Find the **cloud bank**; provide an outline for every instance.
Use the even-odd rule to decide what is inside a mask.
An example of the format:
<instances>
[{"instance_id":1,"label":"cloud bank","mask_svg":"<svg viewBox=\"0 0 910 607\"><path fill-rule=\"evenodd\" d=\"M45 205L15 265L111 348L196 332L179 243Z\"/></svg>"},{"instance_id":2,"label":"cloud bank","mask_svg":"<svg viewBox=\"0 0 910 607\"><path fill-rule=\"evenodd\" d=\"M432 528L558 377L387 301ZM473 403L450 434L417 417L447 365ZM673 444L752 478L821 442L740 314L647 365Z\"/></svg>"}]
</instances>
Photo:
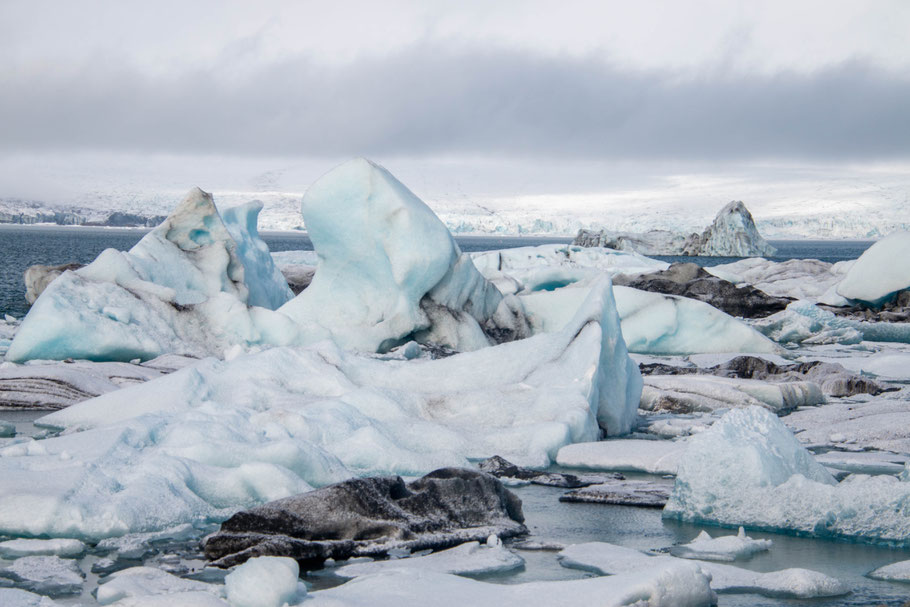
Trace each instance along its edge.
<instances>
[{"instance_id":1,"label":"cloud bank","mask_svg":"<svg viewBox=\"0 0 910 607\"><path fill-rule=\"evenodd\" d=\"M616 66L598 57L546 55L505 48L459 47L423 43L388 54L326 67L301 54L251 66L240 62L150 74L108 57L84 64L81 69L0 68L0 126L2 150L92 149L155 152L317 156L459 154L610 159L753 160L766 158L835 160L907 158L910 154L910 79L862 61L845 62L806 73L743 74L716 69L682 75L670 71Z\"/></svg>"}]
</instances>

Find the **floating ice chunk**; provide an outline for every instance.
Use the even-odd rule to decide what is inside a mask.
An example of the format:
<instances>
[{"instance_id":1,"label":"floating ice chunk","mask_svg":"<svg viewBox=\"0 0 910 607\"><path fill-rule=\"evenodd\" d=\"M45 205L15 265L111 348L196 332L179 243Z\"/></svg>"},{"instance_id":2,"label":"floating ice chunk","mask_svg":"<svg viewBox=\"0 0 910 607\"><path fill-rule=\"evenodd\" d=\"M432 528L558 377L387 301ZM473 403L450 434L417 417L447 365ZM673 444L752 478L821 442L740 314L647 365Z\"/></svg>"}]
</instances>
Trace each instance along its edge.
<instances>
[{"instance_id":1,"label":"floating ice chunk","mask_svg":"<svg viewBox=\"0 0 910 607\"><path fill-rule=\"evenodd\" d=\"M693 437L678 469L676 484L663 516L689 521L745 526L776 531L904 544L910 540L910 521L902 511L910 498L910 483L903 483L890 476L850 476L839 484L799 443L779 419L765 409L753 407L731 411L706 431Z\"/></svg>"},{"instance_id":2,"label":"floating ice chunk","mask_svg":"<svg viewBox=\"0 0 910 607\"><path fill-rule=\"evenodd\" d=\"M875 579L887 581L905 582L910 583L910 560L905 560L877 568L868 574L868 577Z\"/></svg>"},{"instance_id":3,"label":"floating ice chunk","mask_svg":"<svg viewBox=\"0 0 910 607\"><path fill-rule=\"evenodd\" d=\"M24 590L11 588L0 588L0 605L7 607L58 607L58 603L47 597L32 593Z\"/></svg>"},{"instance_id":4,"label":"floating ice chunk","mask_svg":"<svg viewBox=\"0 0 910 607\"><path fill-rule=\"evenodd\" d=\"M652 354L686 354L728 352L776 353L780 350L774 343L744 323L703 302L674 296L648 292L614 285L614 295L621 322L623 336L630 352ZM535 332L560 330L587 294L583 286L549 292L541 291L518 297Z\"/></svg>"},{"instance_id":5,"label":"floating ice chunk","mask_svg":"<svg viewBox=\"0 0 910 607\"><path fill-rule=\"evenodd\" d=\"M758 257L752 257L735 262L704 268L708 273L738 285L748 284L772 296L816 300L842 279L846 269L842 265L835 268L832 264L812 259L794 259L781 262L777 262Z\"/></svg>"},{"instance_id":6,"label":"floating ice chunk","mask_svg":"<svg viewBox=\"0 0 910 607\"><path fill-rule=\"evenodd\" d=\"M640 408L651 411L665 410L680 413L707 412L734 407L761 406L778 413L794 409L798 407L825 403L825 398L818 385L812 382L796 381L781 383L747 379L738 379L705 375L650 375L645 378Z\"/></svg>"},{"instance_id":7,"label":"floating ice chunk","mask_svg":"<svg viewBox=\"0 0 910 607\"><path fill-rule=\"evenodd\" d=\"M737 535L711 537L704 529L692 542L671 547L670 554L675 557L715 561L728 561L745 560L752 557L756 553L769 550L773 543L769 540L757 540L746 536L744 528L740 527Z\"/></svg>"},{"instance_id":8,"label":"floating ice chunk","mask_svg":"<svg viewBox=\"0 0 910 607\"><path fill-rule=\"evenodd\" d=\"M708 562L700 562L700 569L711 576L711 589L719 593L755 593L775 597L812 598L838 596L850 593L850 588L842 582L819 572L803 569L788 569L766 573L756 572L730 565ZM557 555L562 566L590 571L602 575L610 575L656 567L667 567L683 560L672 556L651 556L634 549L600 542L571 545Z\"/></svg>"},{"instance_id":9,"label":"floating ice chunk","mask_svg":"<svg viewBox=\"0 0 910 607\"><path fill-rule=\"evenodd\" d=\"M829 344L855 344L861 341L910 342L910 323L864 322L838 316L807 301L798 301L790 304L785 310L763 319L752 321L754 327L778 343L788 343L806 345Z\"/></svg>"},{"instance_id":10,"label":"floating ice chunk","mask_svg":"<svg viewBox=\"0 0 910 607\"><path fill-rule=\"evenodd\" d=\"M403 604L461 607L465 605L496 605L500 607L526 607L530 605L595 605L608 607L644 604L654 607L707 607L714 604L715 598L708 585L708 579L694 563L681 561L667 567L659 567L615 576L566 581L501 584L487 583L453 575L412 569L398 570L360 577L336 588L310 593L306 604L315 607L344 605L348 607L399 607Z\"/></svg>"},{"instance_id":11,"label":"floating ice chunk","mask_svg":"<svg viewBox=\"0 0 910 607\"><path fill-rule=\"evenodd\" d=\"M280 310L301 324L313 323L343 347L375 352L388 349L431 327L445 317L452 326L434 333L432 338L458 350L478 349L490 343L479 326L492 319L503 295L477 271L469 257L463 255L445 226L425 204L385 169L365 159L356 159L335 168L310 186L301 204L309 235L318 254L318 268L310 286Z\"/></svg>"},{"instance_id":12,"label":"floating ice chunk","mask_svg":"<svg viewBox=\"0 0 910 607\"><path fill-rule=\"evenodd\" d=\"M910 287L910 231L897 231L876 242L859 257L837 287L837 293L849 300L866 303L875 306L879 306L890 298L898 291Z\"/></svg>"},{"instance_id":13,"label":"floating ice chunk","mask_svg":"<svg viewBox=\"0 0 910 607\"><path fill-rule=\"evenodd\" d=\"M77 557L82 555L85 551L85 546L81 541L72 539L14 539L0 542L0 557L10 559L28 556L44 556Z\"/></svg>"},{"instance_id":14,"label":"floating ice chunk","mask_svg":"<svg viewBox=\"0 0 910 607\"><path fill-rule=\"evenodd\" d=\"M558 453L556 460L559 465L574 468L607 471L623 471L644 472L652 474L676 474L678 463L687 447L687 441L616 439L614 440L571 444L561 448Z\"/></svg>"},{"instance_id":15,"label":"floating ice chunk","mask_svg":"<svg viewBox=\"0 0 910 607\"><path fill-rule=\"evenodd\" d=\"M167 595L186 592L197 591L209 592L217 596L221 595L221 589L217 586L178 577L159 569L148 567L133 567L124 570L118 571L99 581L96 598L99 604L107 605L128 597L156 595Z\"/></svg>"},{"instance_id":16,"label":"floating ice chunk","mask_svg":"<svg viewBox=\"0 0 910 607\"><path fill-rule=\"evenodd\" d=\"M26 556L15 560L9 565L0 570L0 577L11 579L15 584L27 590L53 597L78 594L82 591L82 585L84 581L84 575L75 561L62 559L56 556Z\"/></svg>"},{"instance_id":17,"label":"floating ice chunk","mask_svg":"<svg viewBox=\"0 0 910 607\"><path fill-rule=\"evenodd\" d=\"M154 532L134 533L102 540L96 545L98 551L117 551L119 557L129 559L139 559L153 551L153 544L162 542L186 540L200 536L199 532L189 524L184 524Z\"/></svg>"},{"instance_id":18,"label":"floating ice chunk","mask_svg":"<svg viewBox=\"0 0 910 607\"><path fill-rule=\"evenodd\" d=\"M462 575L474 575L496 573L513 570L524 565L524 559L502 546L501 541L494 535L499 543L491 545L488 539L487 545L482 545L478 542L468 542L452 548L427 555L400 559L349 564L333 571L338 575L344 577L356 577L393 569L408 568Z\"/></svg>"},{"instance_id":19,"label":"floating ice chunk","mask_svg":"<svg viewBox=\"0 0 910 607\"><path fill-rule=\"evenodd\" d=\"M221 214L226 228L237 246L236 252L244 267L244 281L249 293L247 300L247 304L274 310L293 298L293 294L285 278L276 265L265 242L259 237L257 225L259 214L263 207L261 201L254 201L224 210Z\"/></svg>"},{"instance_id":20,"label":"floating ice chunk","mask_svg":"<svg viewBox=\"0 0 910 607\"><path fill-rule=\"evenodd\" d=\"M293 558L264 556L250 559L226 576L225 581L225 590L227 598L233 607L280 607L286 604L295 604L306 595L305 586L298 583L299 566Z\"/></svg>"}]
</instances>

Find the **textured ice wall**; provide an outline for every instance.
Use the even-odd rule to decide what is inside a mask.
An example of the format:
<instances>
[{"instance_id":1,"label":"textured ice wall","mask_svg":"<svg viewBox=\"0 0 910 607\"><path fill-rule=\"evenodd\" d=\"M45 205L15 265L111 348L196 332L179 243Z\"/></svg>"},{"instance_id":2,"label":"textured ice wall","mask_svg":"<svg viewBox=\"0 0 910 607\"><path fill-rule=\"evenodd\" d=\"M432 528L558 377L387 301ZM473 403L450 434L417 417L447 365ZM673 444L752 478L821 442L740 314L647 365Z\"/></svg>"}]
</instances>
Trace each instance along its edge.
<instances>
[{"instance_id":1,"label":"textured ice wall","mask_svg":"<svg viewBox=\"0 0 910 607\"><path fill-rule=\"evenodd\" d=\"M301 324L317 324L341 346L367 351L385 350L425 330L432 333L425 337L463 351L490 345L480 325L491 320L503 299L502 294L477 271L469 257L463 255L447 229L430 208L385 169L365 159L356 159L338 166L311 185L303 199L302 210L318 259L317 273L308 288L280 310Z\"/></svg>"},{"instance_id":2,"label":"textured ice wall","mask_svg":"<svg viewBox=\"0 0 910 607\"><path fill-rule=\"evenodd\" d=\"M867 541L880 541L905 545L910 543L910 518L906 514L910 501L910 483L900 481L894 477L853 475L838 484L773 413L758 407L732 410L708 430L692 438L679 466L674 490L664 512L664 516L688 521L755 528L825 537L842 537Z\"/></svg>"}]
</instances>

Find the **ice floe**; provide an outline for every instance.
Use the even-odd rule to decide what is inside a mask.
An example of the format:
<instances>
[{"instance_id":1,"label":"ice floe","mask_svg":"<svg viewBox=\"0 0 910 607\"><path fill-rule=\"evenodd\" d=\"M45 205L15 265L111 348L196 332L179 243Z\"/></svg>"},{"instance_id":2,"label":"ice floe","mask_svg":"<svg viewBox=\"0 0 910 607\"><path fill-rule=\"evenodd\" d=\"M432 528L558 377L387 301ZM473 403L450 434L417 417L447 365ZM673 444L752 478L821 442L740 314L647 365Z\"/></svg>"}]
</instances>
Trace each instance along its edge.
<instances>
[{"instance_id":1,"label":"ice floe","mask_svg":"<svg viewBox=\"0 0 910 607\"><path fill-rule=\"evenodd\" d=\"M803 406L820 404L826 401L818 385L812 382L794 381L783 383L773 383L759 380L726 378L709 375L649 375L644 378L644 385L640 407L649 411L670 411L678 413L709 412L734 407L761 406L777 413L781 413Z\"/></svg>"},{"instance_id":2,"label":"ice floe","mask_svg":"<svg viewBox=\"0 0 910 607\"><path fill-rule=\"evenodd\" d=\"M774 597L813 598L839 596L849 593L850 589L846 584L822 573L810 570L794 568L763 573L724 564L709 562L699 562L698 567L711 576L710 588L719 593L755 593ZM670 566L683 560L672 556L660 555L652 556L633 549L602 542L591 542L569 546L559 553L560 562L563 566L591 571L601 575L609 575L644 569Z\"/></svg>"},{"instance_id":3,"label":"ice floe","mask_svg":"<svg viewBox=\"0 0 910 607\"><path fill-rule=\"evenodd\" d=\"M754 539L746 536L744 528L740 527L736 535L717 536L713 537L704 530L690 542L670 547L670 554L675 557L715 561L728 561L745 560L751 558L754 554L769 550L773 543L769 540Z\"/></svg>"},{"instance_id":4,"label":"ice floe","mask_svg":"<svg viewBox=\"0 0 910 607\"><path fill-rule=\"evenodd\" d=\"M464 543L454 547L427 555L379 561L352 563L333 570L334 574L344 577L354 577L396 569L408 568L460 575L474 575L498 573L523 567L524 559L503 546L496 536L492 536L484 545L476 541Z\"/></svg>"},{"instance_id":5,"label":"ice floe","mask_svg":"<svg viewBox=\"0 0 910 607\"><path fill-rule=\"evenodd\" d=\"M79 540L71 539L14 539L0 542L0 558L13 559L26 556L44 556L75 557L81 556L86 550L85 544Z\"/></svg>"},{"instance_id":6,"label":"ice floe","mask_svg":"<svg viewBox=\"0 0 910 607\"><path fill-rule=\"evenodd\" d=\"M676 484L663 516L694 522L722 524L825 537L838 537L871 542L910 544L910 520L904 512L910 500L910 484L889 476L873 476L851 475L839 484L810 454L775 415L759 407L732 410L707 430L692 437L677 470Z\"/></svg>"},{"instance_id":7,"label":"ice floe","mask_svg":"<svg viewBox=\"0 0 910 607\"><path fill-rule=\"evenodd\" d=\"M482 582L454 575L411 569L405 569L359 577L336 588L309 593L306 604L315 607L398 607L403 604L431 604L437 607L462 607L466 605L496 605L500 607L526 607L530 605L560 605L595 604L605 607L619 607L638 603L656 607L707 607L715 603L715 597L708 584L708 577L692 562L679 562L668 566L612 576L578 580L499 584Z\"/></svg>"},{"instance_id":8,"label":"ice floe","mask_svg":"<svg viewBox=\"0 0 910 607\"><path fill-rule=\"evenodd\" d=\"M72 595L81 593L85 575L74 560L61 558L57 556L26 556L17 559L7 566L0 568L0 577L10 581L18 587L29 591L54 597Z\"/></svg>"},{"instance_id":9,"label":"ice floe","mask_svg":"<svg viewBox=\"0 0 910 607\"><path fill-rule=\"evenodd\" d=\"M139 566L117 571L100 580L96 595L97 600L100 605L108 605L129 597L142 597L152 595L166 595L189 592L207 592L217 596L222 595L222 587L179 577L166 572L160 569L144 566Z\"/></svg>"},{"instance_id":10,"label":"ice floe","mask_svg":"<svg viewBox=\"0 0 910 607\"><path fill-rule=\"evenodd\" d=\"M887 581L905 582L910 583L910 560L906 560L880 567L872 571L868 575L870 578Z\"/></svg>"},{"instance_id":11,"label":"ice floe","mask_svg":"<svg viewBox=\"0 0 910 607\"><path fill-rule=\"evenodd\" d=\"M571 444L561 448L555 460L562 466L591 470L644 472L654 474L676 474L678 462L687 448L687 441L619 439L604 441Z\"/></svg>"}]
</instances>

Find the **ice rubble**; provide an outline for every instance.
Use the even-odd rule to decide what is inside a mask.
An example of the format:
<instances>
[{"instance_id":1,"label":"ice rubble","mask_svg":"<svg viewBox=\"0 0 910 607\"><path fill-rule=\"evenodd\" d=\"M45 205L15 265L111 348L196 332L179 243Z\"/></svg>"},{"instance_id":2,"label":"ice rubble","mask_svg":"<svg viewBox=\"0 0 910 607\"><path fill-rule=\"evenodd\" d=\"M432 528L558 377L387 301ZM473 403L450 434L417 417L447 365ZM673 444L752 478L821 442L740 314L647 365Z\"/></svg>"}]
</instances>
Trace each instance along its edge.
<instances>
[{"instance_id":1,"label":"ice rubble","mask_svg":"<svg viewBox=\"0 0 910 607\"><path fill-rule=\"evenodd\" d=\"M688 521L732 525L825 537L832 536L873 542L877 541L904 544L910 543L910 520L904 512L910 500L910 483L898 481L895 477L853 475L838 484L799 442L775 415L759 407L732 410L706 431L693 437L678 467L676 484L663 516Z\"/></svg>"},{"instance_id":2,"label":"ice rubble","mask_svg":"<svg viewBox=\"0 0 910 607\"><path fill-rule=\"evenodd\" d=\"M318 257L317 271L308 288L279 310L302 325L315 325L324 337L330 337L343 347L371 351L386 350L416 337L460 350L475 350L493 343L484 330L505 329L523 338L527 333L512 299L507 299L477 271L469 256L463 255L445 226L425 204L382 167L360 158L335 168L311 185L302 201L302 211Z\"/></svg>"},{"instance_id":3,"label":"ice rubble","mask_svg":"<svg viewBox=\"0 0 910 607\"><path fill-rule=\"evenodd\" d=\"M483 546L478 542L468 542L448 549L422 556L414 556L389 560L351 563L333 570L336 575L349 578L398 569L415 569L460 575L474 575L498 573L515 569L523 566L524 562L523 558L502 546L502 542L494 535Z\"/></svg>"},{"instance_id":4,"label":"ice rubble","mask_svg":"<svg viewBox=\"0 0 910 607\"><path fill-rule=\"evenodd\" d=\"M910 287L910 231L897 231L876 242L859 257L836 288L838 294L849 300L875 306L879 306L890 298L898 291Z\"/></svg>"},{"instance_id":5,"label":"ice rubble","mask_svg":"<svg viewBox=\"0 0 910 607\"><path fill-rule=\"evenodd\" d=\"M404 604L461 607L465 605L496 605L500 607L526 607L530 605L579 605L594 604L605 607L641 604L651 607L707 607L716 603L707 578L692 562L681 562L647 570L613 576L566 581L535 582L518 584L501 584L487 583L453 575L412 569L405 569L360 577L335 588L309 593L306 605L314 607L326 606L367 607L399 607Z\"/></svg>"},{"instance_id":6,"label":"ice rubble","mask_svg":"<svg viewBox=\"0 0 910 607\"><path fill-rule=\"evenodd\" d=\"M703 530L691 542L670 547L670 554L674 557L704 560L719 561L728 561L745 560L760 552L769 550L773 543L769 540L757 540L746 536L744 528L740 527L737 535L718 536L713 537Z\"/></svg>"},{"instance_id":7,"label":"ice rubble","mask_svg":"<svg viewBox=\"0 0 910 607\"><path fill-rule=\"evenodd\" d=\"M864 341L874 341L910 343L910 323L872 322L860 321L839 316L808 301L797 301L792 303L784 310L766 318L752 321L753 327L778 343L806 345L833 344L854 344Z\"/></svg>"},{"instance_id":8,"label":"ice rubble","mask_svg":"<svg viewBox=\"0 0 910 607\"><path fill-rule=\"evenodd\" d=\"M224 517L239 508L301 492L357 474L395 473L415 474L500 454L519 464L544 468L565 443L596 440L603 425L610 434L627 433L637 413L641 384L638 368L627 356L606 278L563 330L437 360L390 360L344 351L329 341L304 349L276 348L223 361L209 359L161 378L85 401L40 419L39 423L68 429L62 436L38 441L28 440L0 449L0 532L18 535L99 538Z\"/></svg>"},{"instance_id":9,"label":"ice rubble","mask_svg":"<svg viewBox=\"0 0 910 607\"><path fill-rule=\"evenodd\" d=\"M711 577L710 588L719 593L756 593L776 597L809 598L840 596L850 592L849 586L840 581L816 571L794 568L764 573L757 572L729 565L709 562L700 562L699 567ZM571 545L560 552L558 557L563 566L581 569L603 575L620 574L626 572L655 567L671 566L683 559L664 555L652 556L633 549L602 542L592 542L581 544Z\"/></svg>"}]
</instances>

